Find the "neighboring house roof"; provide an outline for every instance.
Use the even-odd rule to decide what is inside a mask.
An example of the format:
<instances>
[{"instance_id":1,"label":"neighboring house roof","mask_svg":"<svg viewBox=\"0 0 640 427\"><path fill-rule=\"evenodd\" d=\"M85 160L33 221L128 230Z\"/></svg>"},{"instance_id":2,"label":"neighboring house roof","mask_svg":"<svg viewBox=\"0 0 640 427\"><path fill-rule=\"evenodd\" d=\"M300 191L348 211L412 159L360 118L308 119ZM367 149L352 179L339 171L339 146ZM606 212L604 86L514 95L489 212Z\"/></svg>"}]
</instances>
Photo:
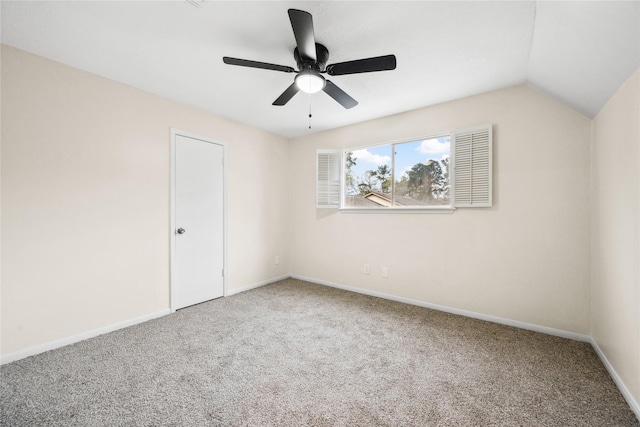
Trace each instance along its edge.
<instances>
[{"instance_id":1,"label":"neighboring house roof","mask_svg":"<svg viewBox=\"0 0 640 427\"><path fill-rule=\"evenodd\" d=\"M353 207L380 207L382 206L387 207L391 206L391 194L379 192L370 192L364 195L346 196L346 205ZM425 204L407 196L396 196L395 198L396 206L421 206Z\"/></svg>"},{"instance_id":2,"label":"neighboring house roof","mask_svg":"<svg viewBox=\"0 0 640 427\"><path fill-rule=\"evenodd\" d=\"M375 192L371 192L363 196L365 198L381 206L383 206L388 207L392 205L391 196L390 194L381 193Z\"/></svg>"},{"instance_id":3,"label":"neighboring house roof","mask_svg":"<svg viewBox=\"0 0 640 427\"><path fill-rule=\"evenodd\" d=\"M372 208L376 207L380 207L381 205L362 196L358 195L347 195L345 199L346 206L353 207Z\"/></svg>"}]
</instances>

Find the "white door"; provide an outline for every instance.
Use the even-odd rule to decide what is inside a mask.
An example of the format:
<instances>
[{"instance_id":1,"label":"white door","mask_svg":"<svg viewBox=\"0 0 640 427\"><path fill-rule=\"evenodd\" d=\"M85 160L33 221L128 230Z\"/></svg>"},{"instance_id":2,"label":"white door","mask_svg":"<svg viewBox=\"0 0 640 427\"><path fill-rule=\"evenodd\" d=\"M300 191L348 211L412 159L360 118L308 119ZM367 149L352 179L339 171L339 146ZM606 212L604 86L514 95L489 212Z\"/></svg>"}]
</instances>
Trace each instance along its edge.
<instances>
[{"instance_id":1,"label":"white door","mask_svg":"<svg viewBox=\"0 0 640 427\"><path fill-rule=\"evenodd\" d=\"M224 290L224 163L224 146L206 141L175 134L174 171L174 216L173 225L174 253L172 281L172 302L170 307L174 310L223 296Z\"/></svg>"}]
</instances>

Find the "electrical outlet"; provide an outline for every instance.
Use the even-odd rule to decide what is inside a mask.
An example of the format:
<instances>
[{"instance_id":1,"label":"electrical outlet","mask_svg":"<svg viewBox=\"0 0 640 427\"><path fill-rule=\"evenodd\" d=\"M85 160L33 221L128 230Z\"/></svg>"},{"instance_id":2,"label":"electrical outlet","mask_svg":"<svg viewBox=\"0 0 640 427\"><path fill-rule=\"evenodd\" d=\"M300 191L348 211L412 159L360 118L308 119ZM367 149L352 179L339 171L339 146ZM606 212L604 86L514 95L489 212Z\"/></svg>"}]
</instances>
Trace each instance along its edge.
<instances>
[{"instance_id":1,"label":"electrical outlet","mask_svg":"<svg viewBox=\"0 0 640 427\"><path fill-rule=\"evenodd\" d=\"M389 277L388 274L388 268L386 267L382 267L382 276L383 278L387 278Z\"/></svg>"},{"instance_id":2,"label":"electrical outlet","mask_svg":"<svg viewBox=\"0 0 640 427\"><path fill-rule=\"evenodd\" d=\"M280 258L279 256L275 256L275 265L279 265L280 263Z\"/></svg>"},{"instance_id":3,"label":"electrical outlet","mask_svg":"<svg viewBox=\"0 0 640 427\"><path fill-rule=\"evenodd\" d=\"M370 275L370 265L368 264L364 264L363 273L368 275L369 273Z\"/></svg>"}]
</instances>

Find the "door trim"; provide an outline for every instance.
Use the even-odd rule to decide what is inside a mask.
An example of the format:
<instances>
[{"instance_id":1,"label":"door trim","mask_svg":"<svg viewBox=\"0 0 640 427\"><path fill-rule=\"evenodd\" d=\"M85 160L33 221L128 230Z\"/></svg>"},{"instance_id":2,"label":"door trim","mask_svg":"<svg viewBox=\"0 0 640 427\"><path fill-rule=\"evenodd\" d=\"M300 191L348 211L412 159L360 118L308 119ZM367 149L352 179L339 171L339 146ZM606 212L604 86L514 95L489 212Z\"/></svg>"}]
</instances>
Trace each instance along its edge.
<instances>
[{"instance_id":1,"label":"door trim","mask_svg":"<svg viewBox=\"0 0 640 427\"><path fill-rule=\"evenodd\" d=\"M169 274L170 286L170 309L171 313L176 312L174 290L176 262L175 233L176 227L175 220L176 200L175 202L176 181L176 136L182 136L193 139L222 146L223 150L223 259L223 267L224 271L223 280L223 297L227 296L227 280L228 276L227 259L227 170L227 154L226 143L210 138L173 128L171 128L170 153L170 226L169 232L170 240L170 270Z\"/></svg>"}]
</instances>

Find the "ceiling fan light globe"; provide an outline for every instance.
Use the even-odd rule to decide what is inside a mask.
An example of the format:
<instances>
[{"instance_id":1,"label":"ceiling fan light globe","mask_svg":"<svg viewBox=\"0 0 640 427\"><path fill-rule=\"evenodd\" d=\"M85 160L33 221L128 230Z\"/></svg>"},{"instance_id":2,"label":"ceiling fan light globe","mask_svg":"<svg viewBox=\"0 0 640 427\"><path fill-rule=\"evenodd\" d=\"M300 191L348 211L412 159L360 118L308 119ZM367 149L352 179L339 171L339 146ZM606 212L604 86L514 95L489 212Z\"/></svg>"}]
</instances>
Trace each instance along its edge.
<instances>
[{"instance_id":1,"label":"ceiling fan light globe","mask_svg":"<svg viewBox=\"0 0 640 427\"><path fill-rule=\"evenodd\" d=\"M309 72L301 72L296 76L295 81L298 88L303 92L312 94L318 92L324 88L326 84L325 79L319 73Z\"/></svg>"}]
</instances>

